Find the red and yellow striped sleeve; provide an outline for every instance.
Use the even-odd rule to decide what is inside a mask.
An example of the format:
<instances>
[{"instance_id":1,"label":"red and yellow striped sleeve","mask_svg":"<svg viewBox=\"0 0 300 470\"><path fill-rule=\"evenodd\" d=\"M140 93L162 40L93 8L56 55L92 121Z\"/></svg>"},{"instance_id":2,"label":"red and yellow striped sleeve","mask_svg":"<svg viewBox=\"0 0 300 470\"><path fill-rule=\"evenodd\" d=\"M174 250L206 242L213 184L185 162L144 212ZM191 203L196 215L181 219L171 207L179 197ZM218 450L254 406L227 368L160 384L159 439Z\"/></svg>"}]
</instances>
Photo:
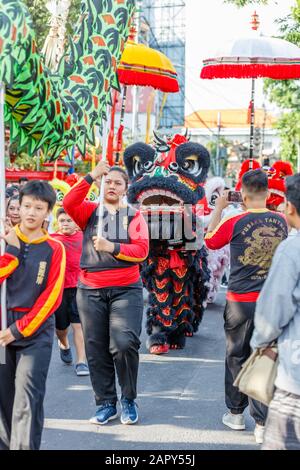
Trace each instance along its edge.
<instances>
[{"instance_id":1,"label":"red and yellow striped sleeve","mask_svg":"<svg viewBox=\"0 0 300 470\"><path fill-rule=\"evenodd\" d=\"M24 337L28 337L35 333L42 324L48 319L51 314L55 312L61 303L64 285L64 281L66 262L65 248L61 242L52 239L48 239L48 242L53 250L52 258L46 287L42 294L38 298L30 311L14 324L10 327L14 336Z\"/></svg>"},{"instance_id":2,"label":"red and yellow striped sleeve","mask_svg":"<svg viewBox=\"0 0 300 470\"><path fill-rule=\"evenodd\" d=\"M19 262L18 258L8 253L6 253L0 257L0 284L15 271L19 264Z\"/></svg>"},{"instance_id":3,"label":"red and yellow striped sleeve","mask_svg":"<svg viewBox=\"0 0 300 470\"><path fill-rule=\"evenodd\" d=\"M205 238L205 242L207 247L212 250L216 250L222 248L231 242L235 225L238 220L244 216L244 213L241 214L227 217L222 220L215 230L206 234Z\"/></svg>"},{"instance_id":4,"label":"red and yellow striped sleeve","mask_svg":"<svg viewBox=\"0 0 300 470\"><path fill-rule=\"evenodd\" d=\"M127 261L134 263L138 263L142 262L147 258L149 251L149 238L148 227L144 218L138 210L134 217L129 226L128 231L130 242L129 244L122 244L115 243L116 249L114 253L115 258L122 260Z\"/></svg>"}]
</instances>

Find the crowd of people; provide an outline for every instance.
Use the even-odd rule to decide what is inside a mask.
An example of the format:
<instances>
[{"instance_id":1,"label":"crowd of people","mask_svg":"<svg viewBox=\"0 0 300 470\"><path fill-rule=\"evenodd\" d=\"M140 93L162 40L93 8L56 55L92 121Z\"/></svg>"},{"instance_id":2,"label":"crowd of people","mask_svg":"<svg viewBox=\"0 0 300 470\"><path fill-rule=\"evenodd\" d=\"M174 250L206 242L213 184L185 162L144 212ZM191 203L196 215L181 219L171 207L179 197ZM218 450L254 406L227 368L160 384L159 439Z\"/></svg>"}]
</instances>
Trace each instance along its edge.
<instances>
[{"instance_id":1,"label":"crowd of people","mask_svg":"<svg viewBox=\"0 0 300 470\"><path fill-rule=\"evenodd\" d=\"M54 334L56 330L61 360L67 364L73 364L73 357L68 339L68 329L72 327L76 352L75 371L78 376L90 374L97 409L90 422L99 426L117 418L116 375L121 388L121 424L134 424L138 422L138 409L136 405L140 339L143 311L143 290L139 266L148 256L149 248L148 226L140 213L124 203L128 184L128 174L120 167L111 167L101 161L93 171L75 185L64 198L63 205L56 213L58 232L49 234L44 225L57 201L55 191L47 182L19 180L19 185L8 186L6 193L7 215L4 238L7 251L0 258L0 282L7 279L7 329L0 332L0 345L6 347L6 364L0 366L0 449L39 449L43 426L43 403ZM204 241L209 250L218 250L229 244L231 261L224 317L226 345L225 370L225 402L228 409L222 420L224 425L239 432L245 429L244 411L249 403L251 416L255 419L255 439L265 449L300 449L300 268L297 254L300 250L300 174L287 178L285 213L267 210L268 178L263 169L248 170L241 180L242 208L223 219L224 210L230 205L227 190L217 199ZM266 347L275 341L279 344L279 367L274 397L269 407L247 397L233 384L252 349ZM98 182L105 176L103 227L101 236L97 229L99 222L98 204L88 201L86 197L94 181ZM292 228L297 232L294 237L288 237Z\"/></svg>"}]
</instances>

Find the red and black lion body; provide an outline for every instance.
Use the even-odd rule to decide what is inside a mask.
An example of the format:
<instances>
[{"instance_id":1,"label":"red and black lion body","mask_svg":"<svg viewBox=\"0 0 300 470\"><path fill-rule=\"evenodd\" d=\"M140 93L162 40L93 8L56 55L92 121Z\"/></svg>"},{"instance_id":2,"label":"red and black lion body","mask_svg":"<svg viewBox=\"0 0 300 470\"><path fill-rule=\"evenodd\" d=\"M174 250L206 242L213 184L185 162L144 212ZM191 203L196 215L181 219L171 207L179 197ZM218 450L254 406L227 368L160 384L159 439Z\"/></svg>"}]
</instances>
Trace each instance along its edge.
<instances>
[{"instance_id":1,"label":"red and black lion body","mask_svg":"<svg viewBox=\"0 0 300 470\"><path fill-rule=\"evenodd\" d=\"M191 336L197 329L202 317L208 289L206 285L209 278L206 249L203 245L202 225L196 215L196 205L204 196L204 190L202 186L206 179L210 163L209 153L202 145L190 142L183 136L177 135L171 139L165 141L157 136L154 146L138 143L129 146L124 153L124 160L131 182L128 192L128 201L132 204L138 204L147 219L150 235L150 254L142 269L142 276L144 284L149 293L149 307L147 313L147 331L150 336L148 343L151 352L158 354L166 351L170 348L184 348L185 336ZM167 224L164 217L167 213Z\"/></svg>"}]
</instances>

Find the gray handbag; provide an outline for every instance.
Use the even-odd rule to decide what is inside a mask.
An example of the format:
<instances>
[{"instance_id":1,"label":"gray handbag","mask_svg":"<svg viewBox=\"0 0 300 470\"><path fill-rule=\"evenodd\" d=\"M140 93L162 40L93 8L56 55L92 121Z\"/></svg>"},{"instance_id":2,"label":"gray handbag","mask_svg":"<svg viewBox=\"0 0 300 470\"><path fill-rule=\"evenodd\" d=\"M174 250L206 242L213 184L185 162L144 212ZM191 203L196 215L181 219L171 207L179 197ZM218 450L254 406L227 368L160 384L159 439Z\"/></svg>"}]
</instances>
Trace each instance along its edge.
<instances>
[{"instance_id":1,"label":"gray handbag","mask_svg":"<svg viewBox=\"0 0 300 470\"><path fill-rule=\"evenodd\" d=\"M276 345L273 345L263 349L256 349L244 364L234 383L234 386L238 387L241 392L250 397L268 406L274 395L275 381L277 375L278 361L278 349Z\"/></svg>"}]
</instances>

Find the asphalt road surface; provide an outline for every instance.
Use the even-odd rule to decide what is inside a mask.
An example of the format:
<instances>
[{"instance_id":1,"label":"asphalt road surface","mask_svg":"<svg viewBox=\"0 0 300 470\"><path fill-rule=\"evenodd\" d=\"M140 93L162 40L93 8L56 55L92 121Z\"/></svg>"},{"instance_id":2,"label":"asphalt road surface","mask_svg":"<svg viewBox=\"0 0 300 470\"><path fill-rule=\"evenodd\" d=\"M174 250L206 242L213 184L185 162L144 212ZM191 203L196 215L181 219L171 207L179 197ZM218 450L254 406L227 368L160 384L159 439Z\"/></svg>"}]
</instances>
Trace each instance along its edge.
<instances>
[{"instance_id":1,"label":"asphalt road surface","mask_svg":"<svg viewBox=\"0 0 300 470\"><path fill-rule=\"evenodd\" d=\"M181 351L171 351L167 355L157 356L149 355L145 346L146 335L143 330L140 360L138 405L140 419L138 424L131 426L122 425L118 419L103 426L90 425L88 420L96 411L89 377L77 377L72 366L66 366L60 360L56 341L54 347L48 379L45 403L45 425L42 441L42 449L53 450L231 450L241 450L258 449L253 436L254 422L248 414L246 418L246 431L238 432L227 429L221 422L222 415L226 410L224 402L224 352L223 311L225 295L223 290L215 304L208 307L198 333L192 338L187 338L186 348Z\"/></svg>"}]
</instances>

